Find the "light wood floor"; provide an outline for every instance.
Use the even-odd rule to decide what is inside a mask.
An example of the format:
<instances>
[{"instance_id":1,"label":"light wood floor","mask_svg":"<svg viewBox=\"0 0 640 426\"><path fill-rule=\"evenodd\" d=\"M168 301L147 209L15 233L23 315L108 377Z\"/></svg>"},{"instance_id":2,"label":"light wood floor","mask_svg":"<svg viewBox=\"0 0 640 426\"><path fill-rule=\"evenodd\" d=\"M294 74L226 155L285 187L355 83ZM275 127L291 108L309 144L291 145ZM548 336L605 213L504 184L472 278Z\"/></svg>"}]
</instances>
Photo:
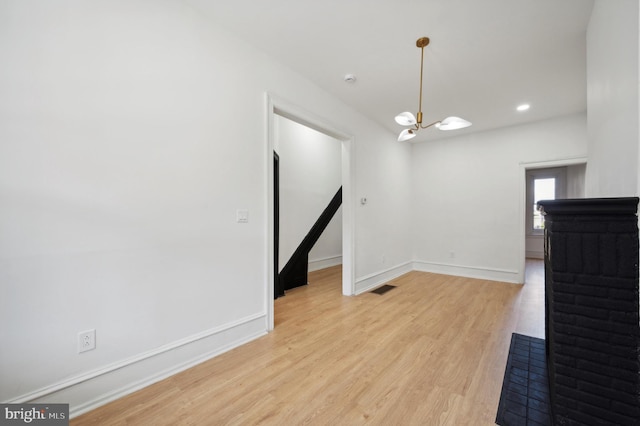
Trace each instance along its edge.
<instances>
[{"instance_id":1,"label":"light wood floor","mask_svg":"<svg viewBox=\"0 0 640 426\"><path fill-rule=\"evenodd\" d=\"M163 381L72 420L71 425L327 425L494 425L512 331L543 338L544 305L540 298L542 262L528 262L527 282L524 286L417 272L412 272L391 282L398 287L383 295L368 293L353 297L341 296L340 266L310 274L310 285L290 291L275 303L275 329L272 333Z\"/></svg>"}]
</instances>

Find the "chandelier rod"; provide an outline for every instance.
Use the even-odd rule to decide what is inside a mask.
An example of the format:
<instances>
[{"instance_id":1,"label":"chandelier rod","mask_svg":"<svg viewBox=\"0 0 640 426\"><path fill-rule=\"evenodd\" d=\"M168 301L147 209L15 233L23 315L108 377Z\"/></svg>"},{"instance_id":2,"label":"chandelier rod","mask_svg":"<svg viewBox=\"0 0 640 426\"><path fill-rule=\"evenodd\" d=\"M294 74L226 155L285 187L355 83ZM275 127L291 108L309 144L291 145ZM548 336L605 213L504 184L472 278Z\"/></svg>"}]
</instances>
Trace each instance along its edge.
<instances>
[{"instance_id":1,"label":"chandelier rod","mask_svg":"<svg viewBox=\"0 0 640 426\"><path fill-rule=\"evenodd\" d=\"M416 120L417 121L416 128L422 128L422 119L423 115L422 111L423 89L423 81L424 59L424 48L429 44L430 40L428 37L420 37L416 42L417 47L421 48L421 57L420 80L419 107Z\"/></svg>"},{"instance_id":2,"label":"chandelier rod","mask_svg":"<svg viewBox=\"0 0 640 426\"><path fill-rule=\"evenodd\" d=\"M421 47L421 58L420 81L420 86L419 103L419 107L417 117L417 123L419 127L422 122L422 112L423 90L423 79L424 57L424 45L421 45L420 39L417 44ZM427 41L428 44L428 38Z\"/></svg>"}]
</instances>

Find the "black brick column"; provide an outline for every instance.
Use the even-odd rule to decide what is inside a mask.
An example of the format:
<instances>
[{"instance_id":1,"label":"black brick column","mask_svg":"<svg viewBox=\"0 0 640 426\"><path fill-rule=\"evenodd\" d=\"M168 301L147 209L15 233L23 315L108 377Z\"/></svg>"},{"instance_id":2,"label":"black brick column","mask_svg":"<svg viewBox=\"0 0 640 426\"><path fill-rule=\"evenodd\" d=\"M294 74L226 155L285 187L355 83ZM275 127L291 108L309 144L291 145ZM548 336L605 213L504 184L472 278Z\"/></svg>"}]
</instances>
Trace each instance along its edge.
<instances>
[{"instance_id":1,"label":"black brick column","mask_svg":"<svg viewBox=\"0 0 640 426\"><path fill-rule=\"evenodd\" d=\"M540 211L545 215L545 254L546 342L552 411L556 425L640 425L640 330L638 280L638 237L637 212L638 198L609 198L543 201L538 203Z\"/></svg>"}]
</instances>

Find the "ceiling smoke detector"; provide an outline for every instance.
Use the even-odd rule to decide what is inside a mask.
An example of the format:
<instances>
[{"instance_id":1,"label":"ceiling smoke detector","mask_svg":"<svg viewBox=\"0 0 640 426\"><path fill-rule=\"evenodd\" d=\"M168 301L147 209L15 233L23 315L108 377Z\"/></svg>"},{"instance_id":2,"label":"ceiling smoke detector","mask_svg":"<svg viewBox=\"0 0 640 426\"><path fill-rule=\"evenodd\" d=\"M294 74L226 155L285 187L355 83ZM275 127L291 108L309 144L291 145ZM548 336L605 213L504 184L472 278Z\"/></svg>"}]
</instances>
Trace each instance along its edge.
<instances>
[{"instance_id":1,"label":"ceiling smoke detector","mask_svg":"<svg viewBox=\"0 0 640 426\"><path fill-rule=\"evenodd\" d=\"M348 83L354 83L356 80L356 76L353 74L346 74L344 77L344 81Z\"/></svg>"}]
</instances>

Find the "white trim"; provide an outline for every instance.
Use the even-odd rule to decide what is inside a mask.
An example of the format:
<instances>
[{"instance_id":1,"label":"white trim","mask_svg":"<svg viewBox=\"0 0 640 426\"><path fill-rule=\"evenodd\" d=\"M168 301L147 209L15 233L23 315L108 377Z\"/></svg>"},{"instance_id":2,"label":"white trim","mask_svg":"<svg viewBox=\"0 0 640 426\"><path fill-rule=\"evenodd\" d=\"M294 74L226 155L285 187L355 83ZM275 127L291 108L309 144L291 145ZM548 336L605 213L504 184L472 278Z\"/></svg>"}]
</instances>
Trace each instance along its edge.
<instances>
[{"instance_id":1,"label":"white trim","mask_svg":"<svg viewBox=\"0 0 640 426\"><path fill-rule=\"evenodd\" d=\"M355 139L351 137L342 141L342 178L343 182L342 199L342 256L343 260L342 281L342 294L348 296L356 295L355 262L355 194L354 190L355 186L355 168L354 161L356 156L351 153L355 152Z\"/></svg>"},{"instance_id":2,"label":"white trim","mask_svg":"<svg viewBox=\"0 0 640 426\"><path fill-rule=\"evenodd\" d=\"M533 251L527 250L526 253L526 258L537 259L544 259L544 252L540 251Z\"/></svg>"},{"instance_id":3,"label":"white trim","mask_svg":"<svg viewBox=\"0 0 640 426\"><path fill-rule=\"evenodd\" d=\"M64 402L70 404L70 417L77 416L176 374L266 334L264 327L265 313L258 313L224 325L210 329L160 347L42 388L8 401L10 403Z\"/></svg>"},{"instance_id":4,"label":"white trim","mask_svg":"<svg viewBox=\"0 0 640 426\"><path fill-rule=\"evenodd\" d=\"M267 253L265 265L266 274L265 279L266 292L264 302L264 308L267 313L266 318L266 331L272 331L274 327L274 302L275 286L274 277L275 273L274 266L274 261L275 253L273 248L274 244L274 173L273 158L275 134L275 128L274 113L275 107L274 102L269 94L265 92L265 106L266 110L265 117L265 160L266 164L265 171L266 175L264 181L266 185L265 192L266 199L264 200L266 208L265 221L264 225L267 232L265 240L265 253Z\"/></svg>"},{"instance_id":5,"label":"white trim","mask_svg":"<svg viewBox=\"0 0 640 426\"><path fill-rule=\"evenodd\" d=\"M412 271L412 262L408 262L362 277L357 279L355 294L358 295L374 289L392 280Z\"/></svg>"},{"instance_id":6,"label":"white trim","mask_svg":"<svg viewBox=\"0 0 640 426\"><path fill-rule=\"evenodd\" d=\"M568 157L570 158L542 161L520 162L519 165L527 169L549 168L566 166L583 164L587 164L587 157Z\"/></svg>"},{"instance_id":7,"label":"white trim","mask_svg":"<svg viewBox=\"0 0 640 426\"><path fill-rule=\"evenodd\" d=\"M342 258L341 254L336 256L327 257L319 259L309 260L308 267L308 271L310 272L319 270L335 266L342 264Z\"/></svg>"},{"instance_id":8,"label":"white trim","mask_svg":"<svg viewBox=\"0 0 640 426\"><path fill-rule=\"evenodd\" d=\"M267 175L265 180L267 184L266 216L267 244L266 250L267 256L265 269L267 273L266 294L265 302L267 314L267 330L273 330L274 322L273 243L274 236L273 221L273 173L272 154L274 146L274 114L282 116L342 141L342 252L343 260L342 289L344 295L355 295L354 216L353 199L354 169L353 165L354 159L353 153L355 138L346 133L312 113L272 93L265 92L266 102L266 153L265 158Z\"/></svg>"},{"instance_id":9,"label":"white trim","mask_svg":"<svg viewBox=\"0 0 640 426\"><path fill-rule=\"evenodd\" d=\"M478 266L466 266L443 263L417 260L413 262L413 269L417 271L434 273L471 278L521 284L519 271Z\"/></svg>"}]
</instances>

